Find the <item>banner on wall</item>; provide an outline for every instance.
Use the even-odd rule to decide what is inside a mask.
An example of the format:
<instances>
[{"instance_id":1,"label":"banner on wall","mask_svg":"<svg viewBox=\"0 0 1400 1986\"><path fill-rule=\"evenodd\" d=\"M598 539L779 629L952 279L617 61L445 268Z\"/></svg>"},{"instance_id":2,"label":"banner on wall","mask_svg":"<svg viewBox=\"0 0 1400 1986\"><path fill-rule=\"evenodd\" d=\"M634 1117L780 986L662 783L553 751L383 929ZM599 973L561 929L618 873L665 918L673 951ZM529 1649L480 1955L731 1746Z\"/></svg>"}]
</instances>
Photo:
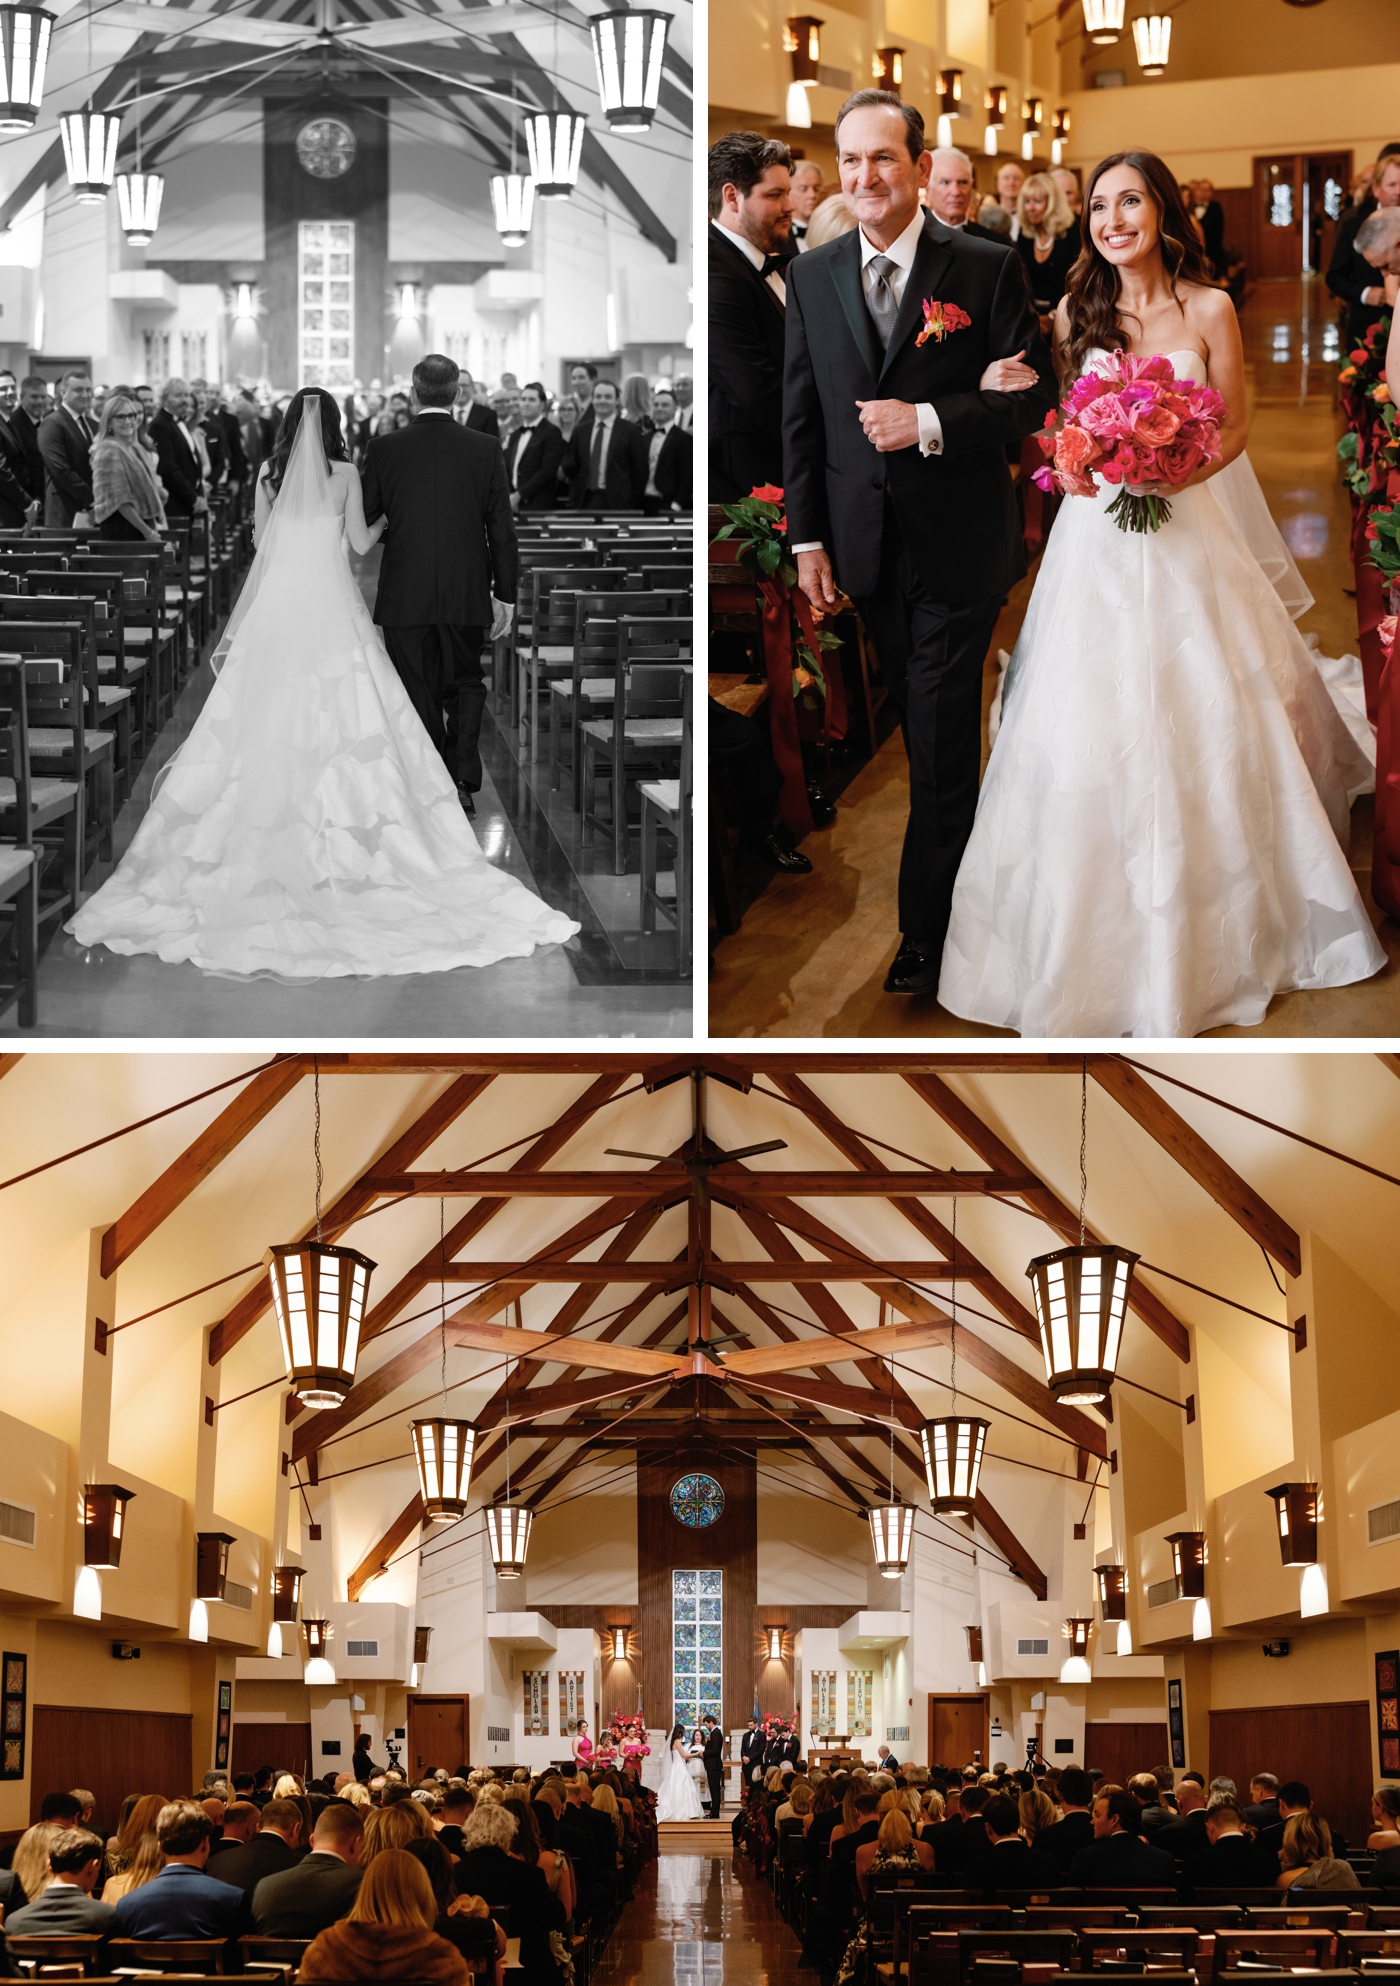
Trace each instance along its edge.
<instances>
[{"instance_id":1,"label":"banner on wall","mask_svg":"<svg viewBox=\"0 0 1400 1986\"><path fill-rule=\"evenodd\" d=\"M1183 1701L1183 1689L1181 1679L1170 1679L1168 1683L1168 1719L1172 1766L1179 1769L1185 1767L1186 1759Z\"/></svg>"},{"instance_id":2,"label":"banner on wall","mask_svg":"<svg viewBox=\"0 0 1400 1986\"><path fill-rule=\"evenodd\" d=\"M233 1685L231 1681L221 1681L218 1686L218 1707L214 1764L216 1769L227 1770L229 1763Z\"/></svg>"},{"instance_id":3,"label":"banner on wall","mask_svg":"<svg viewBox=\"0 0 1400 1986\"><path fill-rule=\"evenodd\" d=\"M828 1738L836 1735L837 1671L815 1670L811 1672L812 1729L818 1737Z\"/></svg>"},{"instance_id":4,"label":"banner on wall","mask_svg":"<svg viewBox=\"0 0 1400 1986\"><path fill-rule=\"evenodd\" d=\"M579 1719L589 1716L584 1697L584 1671L562 1671L558 1671L559 1696L560 1736L576 1736Z\"/></svg>"},{"instance_id":5,"label":"banner on wall","mask_svg":"<svg viewBox=\"0 0 1400 1986\"><path fill-rule=\"evenodd\" d=\"M523 1671L524 1707L524 1732L526 1736L549 1736L548 1671Z\"/></svg>"},{"instance_id":6,"label":"banner on wall","mask_svg":"<svg viewBox=\"0 0 1400 1986\"><path fill-rule=\"evenodd\" d=\"M852 1739L873 1736L873 1672L847 1670L847 1702L848 1714L847 1733Z\"/></svg>"},{"instance_id":7,"label":"banner on wall","mask_svg":"<svg viewBox=\"0 0 1400 1986\"><path fill-rule=\"evenodd\" d=\"M25 1773L26 1708L27 1704L27 1654L4 1652L0 1659L3 1666L3 1747L0 1751L0 1780L23 1779Z\"/></svg>"},{"instance_id":8,"label":"banner on wall","mask_svg":"<svg viewBox=\"0 0 1400 1986\"><path fill-rule=\"evenodd\" d=\"M1390 1651L1375 1655L1379 1764L1380 1776L1387 1778L1400 1777L1400 1652Z\"/></svg>"}]
</instances>

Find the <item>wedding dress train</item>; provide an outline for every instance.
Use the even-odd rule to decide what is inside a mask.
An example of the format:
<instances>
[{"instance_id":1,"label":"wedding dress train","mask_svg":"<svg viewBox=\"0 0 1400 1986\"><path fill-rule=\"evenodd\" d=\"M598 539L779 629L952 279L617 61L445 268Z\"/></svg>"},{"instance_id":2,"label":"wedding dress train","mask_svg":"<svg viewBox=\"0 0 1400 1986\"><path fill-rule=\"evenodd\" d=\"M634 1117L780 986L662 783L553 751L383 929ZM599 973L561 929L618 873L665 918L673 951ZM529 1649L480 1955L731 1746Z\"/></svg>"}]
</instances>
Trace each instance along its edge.
<instances>
[{"instance_id":1,"label":"wedding dress train","mask_svg":"<svg viewBox=\"0 0 1400 1986\"><path fill-rule=\"evenodd\" d=\"M316 419L303 419L264 537L221 646L216 681L188 739L158 779L149 809L120 865L66 926L81 945L190 962L210 971L302 981L341 976L390 976L485 965L569 939L580 927L488 862L463 812L455 787L401 685L351 572L343 541L344 480L330 473Z\"/></svg>"},{"instance_id":2,"label":"wedding dress train","mask_svg":"<svg viewBox=\"0 0 1400 1986\"><path fill-rule=\"evenodd\" d=\"M669 1749L669 1767L660 1789L657 1811L658 1822L699 1820L705 1817L696 1782L690 1773L690 1752L683 1744Z\"/></svg>"},{"instance_id":3,"label":"wedding dress train","mask_svg":"<svg viewBox=\"0 0 1400 1986\"><path fill-rule=\"evenodd\" d=\"M1005 683L1002 719L957 882L938 995L950 1013L1029 1036L1182 1037L1225 1023L1256 1025L1277 991L1342 985L1367 978L1385 963L1345 858L1350 800L1374 780L1365 750L1340 715L1283 598L1287 574L1264 569L1235 520L1250 490L1214 493L1219 478L1173 497L1171 519L1157 534L1122 533L1105 512L1116 491L1064 501L1055 521ZM1204 376L1198 354L1168 354L1178 371Z\"/></svg>"}]
</instances>

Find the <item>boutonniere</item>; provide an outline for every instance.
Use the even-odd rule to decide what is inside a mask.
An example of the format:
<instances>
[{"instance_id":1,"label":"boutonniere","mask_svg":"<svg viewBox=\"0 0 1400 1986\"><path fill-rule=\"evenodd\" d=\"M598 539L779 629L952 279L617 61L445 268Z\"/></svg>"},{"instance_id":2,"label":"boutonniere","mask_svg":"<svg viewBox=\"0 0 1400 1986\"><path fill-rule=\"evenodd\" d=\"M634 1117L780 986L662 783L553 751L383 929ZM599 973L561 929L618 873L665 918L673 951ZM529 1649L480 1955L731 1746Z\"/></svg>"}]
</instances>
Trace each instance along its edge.
<instances>
[{"instance_id":1,"label":"boutonniere","mask_svg":"<svg viewBox=\"0 0 1400 1986\"><path fill-rule=\"evenodd\" d=\"M923 301L924 327L916 339L916 348L922 346L930 337L940 343L951 333L969 327L972 321L969 315L956 304L942 302L927 297Z\"/></svg>"}]
</instances>

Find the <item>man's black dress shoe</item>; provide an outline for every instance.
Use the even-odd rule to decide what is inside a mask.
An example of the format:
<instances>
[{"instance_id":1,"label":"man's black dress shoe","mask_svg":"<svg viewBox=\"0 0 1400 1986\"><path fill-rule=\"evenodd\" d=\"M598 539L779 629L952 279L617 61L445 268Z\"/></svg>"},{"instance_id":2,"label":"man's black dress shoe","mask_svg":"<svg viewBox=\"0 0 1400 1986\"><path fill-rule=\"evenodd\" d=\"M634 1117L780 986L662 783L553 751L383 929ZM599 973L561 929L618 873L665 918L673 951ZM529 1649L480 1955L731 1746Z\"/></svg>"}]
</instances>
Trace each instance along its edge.
<instances>
[{"instance_id":1,"label":"man's black dress shoe","mask_svg":"<svg viewBox=\"0 0 1400 1986\"><path fill-rule=\"evenodd\" d=\"M899 994L919 994L935 991L938 985L941 963L941 948L903 938L884 983L884 991Z\"/></svg>"},{"instance_id":2,"label":"man's black dress shoe","mask_svg":"<svg viewBox=\"0 0 1400 1986\"><path fill-rule=\"evenodd\" d=\"M470 818L474 818L476 813L474 793L469 789L459 786L457 790L459 799L465 813Z\"/></svg>"},{"instance_id":3,"label":"man's black dress shoe","mask_svg":"<svg viewBox=\"0 0 1400 1986\"><path fill-rule=\"evenodd\" d=\"M822 828L831 825L836 818L836 808L826 797L819 785L814 782L807 784L806 791L815 827Z\"/></svg>"},{"instance_id":4,"label":"man's black dress shoe","mask_svg":"<svg viewBox=\"0 0 1400 1986\"><path fill-rule=\"evenodd\" d=\"M761 835L743 836L742 841L744 846L763 856L784 872L798 874L811 874L813 866L811 861L792 844L788 830L780 825Z\"/></svg>"}]
</instances>

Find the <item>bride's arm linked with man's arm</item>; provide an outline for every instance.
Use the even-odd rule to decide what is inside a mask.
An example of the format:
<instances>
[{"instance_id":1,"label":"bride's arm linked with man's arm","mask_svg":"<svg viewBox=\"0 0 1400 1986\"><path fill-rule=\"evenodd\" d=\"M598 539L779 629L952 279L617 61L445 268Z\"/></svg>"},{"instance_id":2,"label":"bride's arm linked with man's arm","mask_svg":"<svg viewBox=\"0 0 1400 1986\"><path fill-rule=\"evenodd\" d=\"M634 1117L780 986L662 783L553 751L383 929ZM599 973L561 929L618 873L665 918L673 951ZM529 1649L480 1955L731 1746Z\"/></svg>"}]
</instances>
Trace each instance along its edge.
<instances>
[{"instance_id":1,"label":"bride's arm linked with man's arm","mask_svg":"<svg viewBox=\"0 0 1400 1986\"><path fill-rule=\"evenodd\" d=\"M345 510L345 527L351 547L357 555L363 555L374 547L387 529L387 516L382 512L371 525L366 522L360 473L353 464L342 465L347 486Z\"/></svg>"}]
</instances>

